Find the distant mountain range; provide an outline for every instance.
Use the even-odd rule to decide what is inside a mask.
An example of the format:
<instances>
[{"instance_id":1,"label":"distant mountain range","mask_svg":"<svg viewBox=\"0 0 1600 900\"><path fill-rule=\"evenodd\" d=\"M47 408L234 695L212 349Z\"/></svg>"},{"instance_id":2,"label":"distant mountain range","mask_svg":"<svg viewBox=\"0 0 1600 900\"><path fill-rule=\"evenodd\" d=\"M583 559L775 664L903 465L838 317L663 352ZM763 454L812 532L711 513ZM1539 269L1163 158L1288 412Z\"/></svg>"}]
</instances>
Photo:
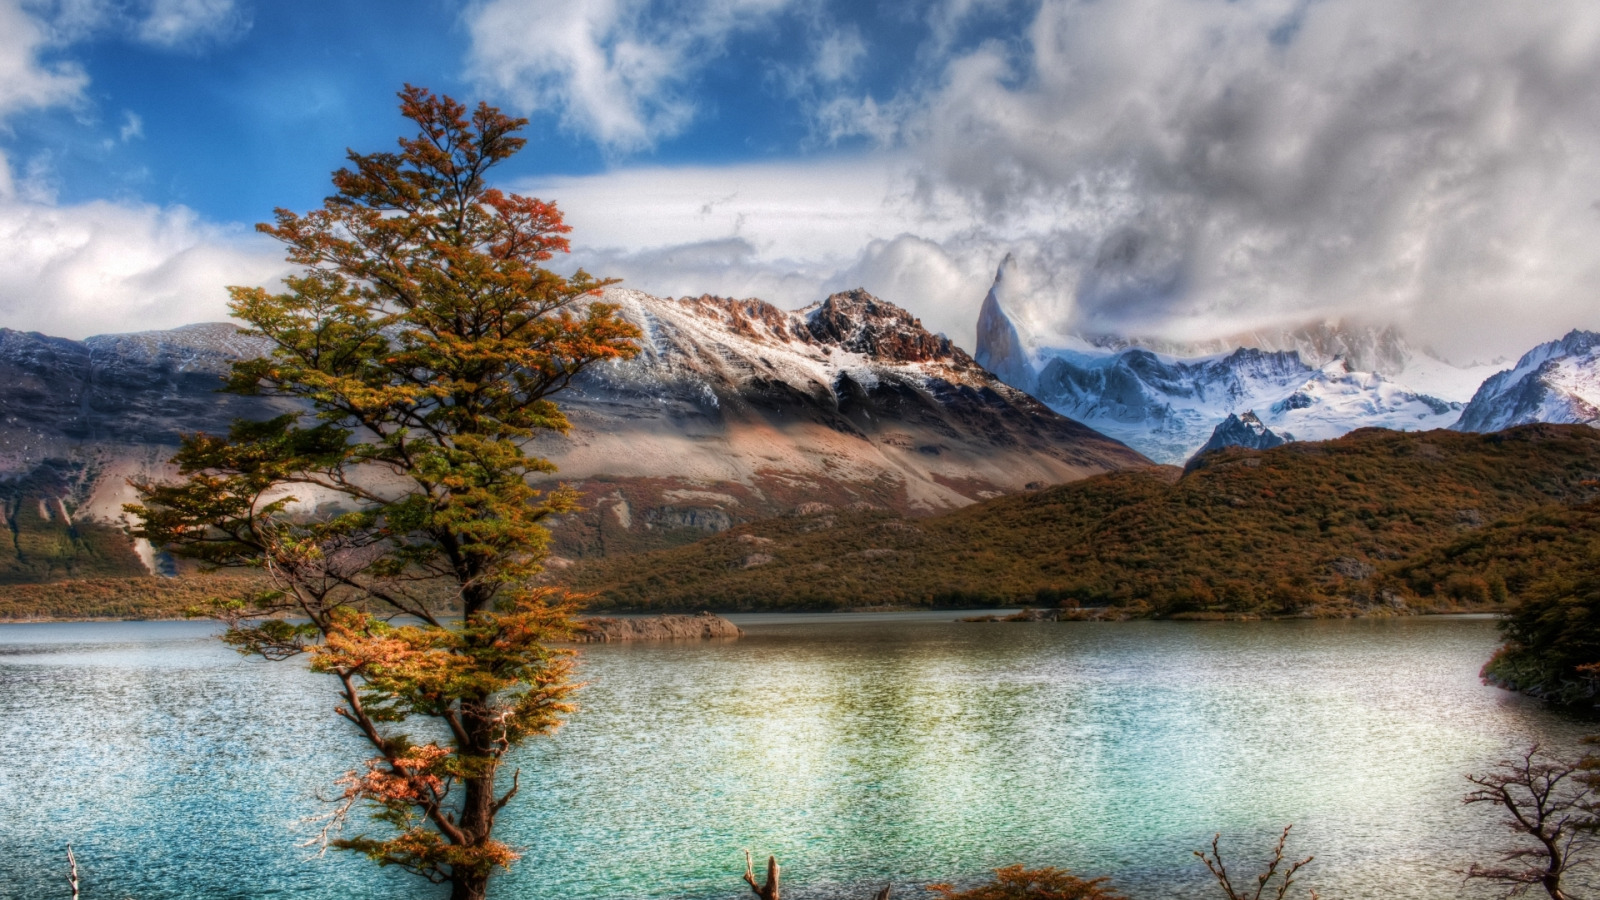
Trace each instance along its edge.
<instances>
[{"instance_id":1,"label":"distant mountain range","mask_svg":"<svg viewBox=\"0 0 1600 900\"><path fill-rule=\"evenodd\" d=\"M1251 346L1149 344L1111 336L1043 341L1016 326L1003 267L981 310L976 359L901 309L859 290L840 293L799 311L783 311L761 301L708 297L668 299L616 288L604 294L645 335L638 359L593 368L559 398L574 426L569 435L543 435L529 445L584 495L585 509L557 524L554 563L680 545L743 523L772 517L867 509L917 516L1126 468L1188 461L1198 450L1333 438L1357 428L1493 430L1531 422L1596 423L1600 402L1600 335L1578 331L1531 351L1513 367L1457 368L1411 348L1394 329L1331 323L1246 337ZM0 544L0 583L156 570L165 563L147 547L131 547L121 528L129 478L162 477L181 433L223 432L234 418L266 418L295 408L283 401L218 394L219 379L233 360L262 354L267 346L227 324L211 323L164 331L69 340L0 329L0 518L12 534L9 549Z\"/></svg>"},{"instance_id":2,"label":"distant mountain range","mask_svg":"<svg viewBox=\"0 0 1600 900\"><path fill-rule=\"evenodd\" d=\"M865 506L916 514L957 507L982 499L1150 462L1146 458L1009 387L943 336L931 334L909 313L859 290L841 293L799 311L784 311L764 302L710 297L667 299L615 288L604 295L645 333L639 358L588 371L560 400L575 428L568 436L543 436L530 446L589 496L589 511L557 528L559 551L566 555L593 555L681 542L745 521L808 510Z\"/></svg>"},{"instance_id":3,"label":"distant mountain range","mask_svg":"<svg viewBox=\"0 0 1600 900\"><path fill-rule=\"evenodd\" d=\"M985 371L949 340L929 333L908 313L860 291L841 293L795 313L759 301L712 298L666 299L615 289L605 294L645 334L639 358L590 370L559 398L574 426L571 434L543 436L530 449L558 464L558 478L583 490L587 510L557 525L557 553L580 556L677 544L753 519L851 505L913 514L957 507L977 500L1150 462L1135 451L1049 409ZM234 418L267 418L294 408L283 401L218 394L219 380L232 360L262 354L267 345L215 322L161 332L92 337L82 342L0 329L0 509L13 540L0 551L0 583L144 571L162 564L145 546L137 557L120 531L121 505L133 499L126 479L163 475L180 433L223 433Z\"/></svg>"},{"instance_id":4,"label":"distant mountain range","mask_svg":"<svg viewBox=\"0 0 1600 900\"><path fill-rule=\"evenodd\" d=\"M1592 423L1600 403L1600 370L1595 355L1600 336L1577 331L1531 352L1511 370L1498 363L1460 367L1413 348L1394 327L1344 322L1316 322L1302 327L1256 332L1225 341L1186 344L1134 340L1117 336L1036 336L1020 325L1016 311L1028 298L1010 296L1007 265L1003 263L980 311L975 359L1011 385L1029 392L1057 411L1128 444L1158 462L1180 464L1204 448L1228 443L1229 420L1249 413L1261 427L1286 440L1324 440L1367 426L1418 432L1442 427L1485 432L1528 422Z\"/></svg>"}]
</instances>

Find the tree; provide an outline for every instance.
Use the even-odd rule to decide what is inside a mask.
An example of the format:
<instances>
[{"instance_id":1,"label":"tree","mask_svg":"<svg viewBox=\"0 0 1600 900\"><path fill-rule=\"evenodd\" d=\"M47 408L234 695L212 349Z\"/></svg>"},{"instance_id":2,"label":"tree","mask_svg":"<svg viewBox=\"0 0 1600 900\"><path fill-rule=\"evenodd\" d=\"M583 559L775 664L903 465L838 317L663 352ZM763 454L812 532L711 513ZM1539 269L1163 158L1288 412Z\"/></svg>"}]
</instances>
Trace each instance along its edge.
<instances>
[{"instance_id":1,"label":"tree","mask_svg":"<svg viewBox=\"0 0 1600 900\"><path fill-rule=\"evenodd\" d=\"M288 260L301 267L279 294L257 287L230 287L233 313L271 344L268 356L235 364L225 390L302 400L305 412L233 425L227 437L188 435L174 459L184 480L174 484L138 483L140 535L209 566L259 568L270 578L267 591L217 602L211 611L229 622L224 640L244 653L277 659L308 653L312 669L337 679L342 716L368 741L375 755L343 779L343 801L323 832L333 845L450 886L453 900L486 897L491 872L517 857L492 835L497 815L517 793L517 774L504 787L497 777L506 754L523 741L554 729L571 706L571 655L546 645L571 627L571 602L554 591L529 586L546 552L545 519L574 509L571 491L534 489L527 477L554 467L523 452L523 442L540 431L564 431L569 424L549 398L590 365L633 356L638 331L593 297L604 284L583 272L564 278L539 265L568 246L556 206L488 187L484 174L525 144L515 133L527 123L482 103L474 109L409 84L400 94L402 114L419 128L395 153L348 154L350 165L332 175L336 193L304 216L283 209L258 229L286 244ZM352 808L366 805L380 833L331 840Z\"/></svg>"},{"instance_id":2,"label":"tree","mask_svg":"<svg viewBox=\"0 0 1600 900\"><path fill-rule=\"evenodd\" d=\"M1220 833L1214 835L1209 855L1203 851L1193 851L1194 855L1200 859L1212 876L1226 900L1259 900L1271 889L1274 900L1285 900L1297 874L1304 867L1313 861L1314 857L1310 856L1290 863L1286 869L1279 871L1285 860L1284 852L1289 834L1293 825L1285 827L1274 847L1273 853L1264 870L1254 877L1254 892L1250 891L1248 886L1241 888L1233 884L1220 851ZM1309 893L1311 900L1318 900L1318 893L1312 889Z\"/></svg>"},{"instance_id":3,"label":"tree","mask_svg":"<svg viewBox=\"0 0 1600 900\"><path fill-rule=\"evenodd\" d=\"M1463 798L1466 804L1488 803L1503 809L1506 828L1523 839L1502 854L1499 866L1471 865L1466 876L1498 883L1506 887L1505 896L1517 896L1537 885L1553 900L1573 900L1562 883L1567 874L1588 863L1584 856L1596 844L1596 827L1600 825L1600 797L1596 793L1596 771L1600 769L1600 761L1588 756L1574 760L1549 756L1535 743L1515 759L1500 760L1493 772L1466 776L1477 787Z\"/></svg>"},{"instance_id":4,"label":"tree","mask_svg":"<svg viewBox=\"0 0 1600 900\"><path fill-rule=\"evenodd\" d=\"M1529 587L1513 604L1499 625L1506 641L1482 670L1484 680L1508 689L1522 691L1561 704L1590 705L1600 704L1600 545L1591 545L1583 556L1566 562Z\"/></svg>"}]
</instances>

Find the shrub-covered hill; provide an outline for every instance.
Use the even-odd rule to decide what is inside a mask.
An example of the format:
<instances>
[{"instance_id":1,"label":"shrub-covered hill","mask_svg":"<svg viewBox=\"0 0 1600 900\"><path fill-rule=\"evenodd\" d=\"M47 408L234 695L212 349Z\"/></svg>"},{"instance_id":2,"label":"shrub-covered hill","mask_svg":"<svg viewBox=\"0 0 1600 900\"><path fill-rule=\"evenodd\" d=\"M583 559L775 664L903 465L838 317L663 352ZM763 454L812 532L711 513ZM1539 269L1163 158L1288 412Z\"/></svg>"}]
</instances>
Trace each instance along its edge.
<instances>
[{"instance_id":1,"label":"shrub-covered hill","mask_svg":"<svg viewBox=\"0 0 1600 900\"><path fill-rule=\"evenodd\" d=\"M63 619L161 619L182 618L188 609L202 607L213 598L243 596L263 589L265 585L260 578L246 575L226 575L221 573L168 578L149 576L87 578L46 583L7 585L0 589L0 622Z\"/></svg>"},{"instance_id":2,"label":"shrub-covered hill","mask_svg":"<svg viewBox=\"0 0 1600 900\"><path fill-rule=\"evenodd\" d=\"M596 593L599 606L657 609L835 608L844 606L1038 604L1119 607L1135 615L1344 613L1409 604L1433 609L1492 605L1498 590L1451 584L1448 558L1436 555L1500 521L1587 499L1600 472L1600 431L1582 426L1533 425L1488 435L1447 432L1403 433L1366 428L1334 441L1291 444L1264 451L1230 448L1207 456L1186 475L1169 466L1122 471L1023 495L995 499L937 517L911 520L878 511L813 510L810 514L753 523L683 548L586 562L558 572L560 581Z\"/></svg>"}]
</instances>

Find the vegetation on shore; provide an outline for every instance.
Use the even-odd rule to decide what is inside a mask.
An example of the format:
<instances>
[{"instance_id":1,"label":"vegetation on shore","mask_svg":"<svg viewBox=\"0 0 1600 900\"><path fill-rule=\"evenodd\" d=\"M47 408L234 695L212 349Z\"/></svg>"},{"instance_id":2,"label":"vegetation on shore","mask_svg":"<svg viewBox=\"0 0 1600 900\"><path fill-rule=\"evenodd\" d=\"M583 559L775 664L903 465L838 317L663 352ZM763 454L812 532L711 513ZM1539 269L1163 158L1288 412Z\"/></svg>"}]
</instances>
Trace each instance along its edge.
<instances>
[{"instance_id":1,"label":"vegetation on shore","mask_svg":"<svg viewBox=\"0 0 1600 900\"><path fill-rule=\"evenodd\" d=\"M90 578L34 584L8 585L0 593L0 622L104 619L135 620L184 618L187 610L200 608L219 596L235 596L260 591L266 585L262 579L247 575L218 574L165 578L147 576Z\"/></svg>"},{"instance_id":2,"label":"vegetation on shore","mask_svg":"<svg viewBox=\"0 0 1600 900\"><path fill-rule=\"evenodd\" d=\"M876 605L925 606L1035 605L1106 609L1133 616L1343 615L1498 609L1572 541L1550 537L1592 522L1593 479L1600 474L1600 431L1582 426L1533 425L1487 435L1447 432L1408 433L1364 429L1333 441L1291 444L1265 451L1230 448L1208 456L1187 475L1170 466L1117 472L1028 494L1003 497L937 517L910 519L876 510L831 510L752 523L686 547L633 556L584 561L559 573L565 585L598 594L597 606L627 609L827 609Z\"/></svg>"}]
</instances>

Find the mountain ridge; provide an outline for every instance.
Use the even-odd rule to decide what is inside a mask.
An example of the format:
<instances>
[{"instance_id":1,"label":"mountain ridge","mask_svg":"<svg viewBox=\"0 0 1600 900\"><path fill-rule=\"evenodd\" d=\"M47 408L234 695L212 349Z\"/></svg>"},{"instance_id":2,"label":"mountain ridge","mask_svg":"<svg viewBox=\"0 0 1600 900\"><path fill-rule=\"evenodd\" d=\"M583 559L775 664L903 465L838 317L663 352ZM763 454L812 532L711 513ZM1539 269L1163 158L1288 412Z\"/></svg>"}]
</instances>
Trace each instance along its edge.
<instances>
[{"instance_id":1,"label":"mountain ridge","mask_svg":"<svg viewBox=\"0 0 1600 900\"><path fill-rule=\"evenodd\" d=\"M1252 409L1271 429L1305 440L1330 439L1364 426L1424 431L1454 425L1475 391L1501 367L1497 364L1458 367L1413 347L1394 325L1352 320L1315 320L1202 341L1178 341L1121 335L1037 334L1024 324L1028 298L1012 296L1010 258L1002 263L980 309L974 359L1059 412L1078 419L1163 463L1182 464L1208 443L1216 427L1230 416Z\"/></svg>"},{"instance_id":2,"label":"mountain ridge","mask_svg":"<svg viewBox=\"0 0 1600 900\"><path fill-rule=\"evenodd\" d=\"M572 483L588 498L585 511L555 523L557 559L680 543L755 518L783 514L805 504L861 505L914 513L946 509L1035 484L1053 483L1149 461L1003 384L944 336L931 334L908 312L859 290L843 292L791 313L754 299L656 297L612 288L601 299L618 304L645 336L638 359L589 369L557 401L574 424L571 435L542 435L527 446L561 467L545 484ZM167 461L185 432L224 433L235 418L263 419L301 408L285 401L218 392L232 360L265 352L267 343L227 323L202 323L168 331L96 336L82 342L0 329L0 507L13 534L9 555L0 547L0 581L158 570L163 562L145 545L122 552L123 503L134 500L127 480L170 477ZM327 498L297 490L307 510Z\"/></svg>"}]
</instances>

